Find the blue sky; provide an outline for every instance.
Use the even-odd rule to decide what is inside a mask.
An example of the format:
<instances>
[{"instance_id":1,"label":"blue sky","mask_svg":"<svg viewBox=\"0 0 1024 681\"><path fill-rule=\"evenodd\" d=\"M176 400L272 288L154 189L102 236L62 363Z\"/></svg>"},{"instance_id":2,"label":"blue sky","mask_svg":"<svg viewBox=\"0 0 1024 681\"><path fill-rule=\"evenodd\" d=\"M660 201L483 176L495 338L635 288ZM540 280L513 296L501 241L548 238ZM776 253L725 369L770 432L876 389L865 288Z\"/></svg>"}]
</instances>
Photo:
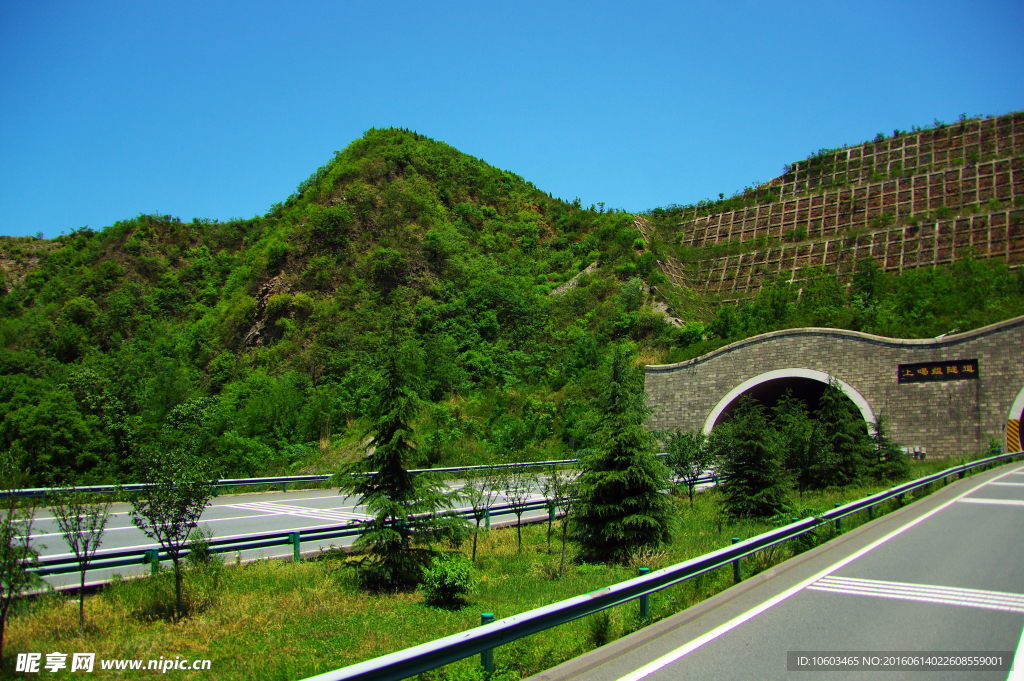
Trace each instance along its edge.
<instances>
[{"instance_id":1,"label":"blue sky","mask_svg":"<svg viewBox=\"0 0 1024 681\"><path fill-rule=\"evenodd\" d=\"M821 148L857 143L884 132L970 115L1006 113L1024 108L1024 2L833 3L813 2L658 3L308 2L61 2L6 0L0 4L0 235L57 234L87 225L96 230L143 212L223 219L262 214L368 127L407 127L522 176L552 195L634 211L717 196L781 174L783 165Z\"/></svg>"}]
</instances>

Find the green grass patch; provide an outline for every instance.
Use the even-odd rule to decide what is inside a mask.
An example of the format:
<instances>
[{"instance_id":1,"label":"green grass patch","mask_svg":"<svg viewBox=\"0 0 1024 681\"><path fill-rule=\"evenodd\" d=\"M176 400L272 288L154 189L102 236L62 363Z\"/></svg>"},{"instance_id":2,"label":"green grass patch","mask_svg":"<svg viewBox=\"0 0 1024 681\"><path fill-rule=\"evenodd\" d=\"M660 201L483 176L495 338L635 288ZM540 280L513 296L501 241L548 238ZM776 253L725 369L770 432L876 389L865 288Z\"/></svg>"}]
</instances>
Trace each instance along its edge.
<instances>
[{"instance_id":1,"label":"green grass patch","mask_svg":"<svg viewBox=\"0 0 1024 681\"><path fill-rule=\"evenodd\" d=\"M549 554L546 523L523 527L524 549L519 553L514 529L497 529L482 534L474 574L475 587L462 607L433 607L420 592L372 593L359 589L353 557L340 552L325 552L320 558L296 563L269 559L240 565L213 563L189 569L184 589L187 617L175 621L173 575L169 570L145 578L117 581L86 600L86 636L77 637L77 601L72 595L52 594L23 601L8 626L1 669L11 670L18 652L95 652L98 658L156 659L161 656L212 659L211 672L172 672L183 676L204 674L227 680L301 679L479 626L481 612L490 612L500 619L598 589L637 576L639 567L662 568L730 545L733 536L745 539L773 529L787 519L730 522L724 515L717 489L696 495L692 509L682 488L677 498L678 524L674 542L662 550L634 555L626 565L591 565L568 562L564 577L558 578L560 526L556 522ZM527 677L640 628L638 603L629 603L503 646L494 653L499 678ZM651 595L652 619L666 618L733 585L730 565ZM788 514L806 518L890 487L886 483L835 491L807 493L789 500ZM837 535L831 522L804 539L790 541L742 560L745 579ZM422 679L477 679L480 675L477 657L422 675ZM960 461L938 460L912 463L915 478L946 469ZM876 518L932 491L927 489L907 494L903 502L889 501L876 511ZM867 521L866 510L842 520L846 532ZM468 557L472 544L468 542L460 549Z\"/></svg>"}]
</instances>

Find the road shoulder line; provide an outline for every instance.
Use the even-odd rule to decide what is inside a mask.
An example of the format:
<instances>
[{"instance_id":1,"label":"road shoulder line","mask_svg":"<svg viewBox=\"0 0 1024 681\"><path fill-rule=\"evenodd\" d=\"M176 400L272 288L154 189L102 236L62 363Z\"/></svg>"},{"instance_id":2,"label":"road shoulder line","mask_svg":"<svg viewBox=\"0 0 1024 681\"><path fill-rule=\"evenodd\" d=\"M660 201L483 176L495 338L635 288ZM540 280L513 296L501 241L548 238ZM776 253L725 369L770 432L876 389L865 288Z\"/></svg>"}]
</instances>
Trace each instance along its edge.
<instances>
[{"instance_id":1,"label":"road shoulder line","mask_svg":"<svg viewBox=\"0 0 1024 681\"><path fill-rule=\"evenodd\" d=\"M1000 466L967 478L955 481L925 497L875 520L864 524L827 542L756 575L691 607L597 649L567 661L553 668L530 677L525 681L568 681L667 635L671 632L686 626L775 579L781 577L832 550L862 538L865 533L877 533L878 538L889 535L892 531L883 529L894 524L901 526L907 522L906 516L924 516L987 483L988 479L1008 474ZM853 547L850 556L874 542L870 538L861 545Z\"/></svg>"}]
</instances>

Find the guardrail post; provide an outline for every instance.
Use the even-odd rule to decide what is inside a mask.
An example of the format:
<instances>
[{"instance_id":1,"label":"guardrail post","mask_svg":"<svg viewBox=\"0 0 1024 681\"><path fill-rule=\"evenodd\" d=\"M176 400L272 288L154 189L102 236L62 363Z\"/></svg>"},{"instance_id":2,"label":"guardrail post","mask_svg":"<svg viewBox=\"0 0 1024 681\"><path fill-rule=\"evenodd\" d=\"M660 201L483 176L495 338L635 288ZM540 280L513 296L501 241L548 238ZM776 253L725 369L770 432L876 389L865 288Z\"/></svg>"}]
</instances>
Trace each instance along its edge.
<instances>
[{"instance_id":1,"label":"guardrail post","mask_svg":"<svg viewBox=\"0 0 1024 681\"><path fill-rule=\"evenodd\" d=\"M550 522L554 522L556 519L556 509L554 504L550 504L552 505L549 505L549 518Z\"/></svg>"},{"instance_id":2,"label":"guardrail post","mask_svg":"<svg viewBox=\"0 0 1024 681\"><path fill-rule=\"evenodd\" d=\"M133 500L136 505L138 504L138 493L139 492L135 491L133 493Z\"/></svg>"},{"instance_id":3,"label":"guardrail post","mask_svg":"<svg viewBox=\"0 0 1024 681\"><path fill-rule=\"evenodd\" d=\"M151 549L146 552L147 554L146 562L150 563L151 569L151 574L157 574L159 571L159 549Z\"/></svg>"},{"instance_id":4,"label":"guardrail post","mask_svg":"<svg viewBox=\"0 0 1024 681\"><path fill-rule=\"evenodd\" d=\"M287 490L287 482L282 482L281 484L281 488L282 492L286 492Z\"/></svg>"},{"instance_id":5,"label":"guardrail post","mask_svg":"<svg viewBox=\"0 0 1024 681\"><path fill-rule=\"evenodd\" d=\"M42 508L47 508L47 496L45 492L42 495Z\"/></svg>"},{"instance_id":6,"label":"guardrail post","mask_svg":"<svg viewBox=\"0 0 1024 681\"><path fill-rule=\"evenodd\" d=\"M218 497L218 486L214 485L213 490L213 496L214 498Z\"/></svg>"},{"instance_id":7,"label":"guardrail post","mask_svg":"<svg viewBox=\"0 0 1024 681\"><path fill-rule=\"evenodd\" d=\"M842 533L842 517L836 519L836 529L837 533ZM842 505L838 502L834 504L835 508L838 508Z\"/></svg>"},{"instance_id":8,"label":"guardrail post","mask_svg":"<svg viewBox=\"0 0 1024 681\"><path fill-rule=\"evenodd\" d=\"M643 594L639 599L640 616L642 621L646 622L650 620L650 609L649 594ZM639 567L639 575L642 576L647 574L650 572L650 568L646 567Z\"/></svg>"},{"instance_id":9,"label":"guardrail post","mask_svg":"<svg viewBox=\"0 0 1024 681\"><path fill-rule=\"evenodd\" d=\"M480 657L482 667L487 675L493 674L494 670L493 648L482 651ZM494 621L494 613L481 613L481 626L493 623Z\"/></svg>"},{"instance_id":10,"label":"guardrail post","mask_svg":"<svg viewBox=\"0 0 1024 681\"><path fill-rule=\"evenodd\" d=\"M490 507L485 510L485 529L488 533L491 528L491 516Z\"/></svg>"},{"instance_id":11,"label":"guardrail post","mask_svg":"<svg viewBox=\"0 0 1024 681\"><path fill-rule=\"evenodd\" d=\"M293 546L293 559L296 563L300 561L300 533L298 531L290 533L289 539Z\"/></svg>"},{"instance_id":12,"label":"guardrail post","mask_svg":"<svg viewBox=\"0 0 1024 681\"><path fill-rule=\"evenodd\" d=\"M868 506L868 509L869 521L874 519L874 504ZM869 493L868 497L872 496Z\"/></svg>"},{"instance_id":13,"label":"guardrail post","mask_svg":"<svg viewBox=\"0 0 1024 681\"><path fill-rule=\"evenodd\" d=\"M742 580L741 571L741 560L742 559L738 558L733 561L734 583L738 583ZM732 544L737 544L741 539L737 537L732 537Z\"/></svg>"}]
</instances>

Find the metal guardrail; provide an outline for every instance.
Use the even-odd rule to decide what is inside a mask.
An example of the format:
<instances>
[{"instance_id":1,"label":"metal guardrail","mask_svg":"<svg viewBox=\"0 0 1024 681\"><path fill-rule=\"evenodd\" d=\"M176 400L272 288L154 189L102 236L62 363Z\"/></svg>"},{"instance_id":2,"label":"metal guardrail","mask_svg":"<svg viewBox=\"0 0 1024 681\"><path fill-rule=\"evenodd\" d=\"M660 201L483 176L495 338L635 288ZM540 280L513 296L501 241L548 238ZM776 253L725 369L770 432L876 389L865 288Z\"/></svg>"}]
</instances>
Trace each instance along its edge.
<instances>
[{"instance_id":1,"label":"metal guardrail","mask_svg":"<svg viewBox=\"0 0 1024 681\"><path fill-rule=\"evenodd\" d=\"M335 477L332 473L315 475L265 477L259 478L221 479L215 481L215 495L217 489L225 487L271 485L282 485L282 491L287 491L287 484L310 482L325 482ZM579 463L578 459L534 462L522 462L455 467L420 469L413 469L408 472L414 474L472 472L494 469L532 468L539 467L568 466ZM95 493L115 494L121 492L137 493L146 489L146 484L129 483L121 485L96 485L75 487L76 491ZM20 498L40 497L45 498L59 492L60 488L27 488L16 490L0 490L0 496L12 496ZM665 453L660 453L655 456L664 457Z\"/></svg>"},{"instance_id":2,"label":"metal guardrail","mask_svg":"<svg viewBox=\"0 0 1024 681\"><path fill-rule=\"evenodd\" d=\"M350 523L308 529L236 535L211 539L208 544L210 553L223 553L250 550L274 546L293 545L297 556L302 542L317 542L329 539L360 535L367 523L357 521ZM89 564L89 572L123 566L145 564L153 565L170 557L168 553L156 547L148 547L105 551L99 550ZM48 557L43 557L38 560L39 567L30 570L41 576L81 571L75 556ZM511 503L494 504L487 509L488 516L513 515L515 511ZM528 502L521 507L525 512L551 508L550 502L545 499ZM471 509L458 509L448 513L473 520L475 512ZM183 559L189 553L186 547L180 555Z\"/></svg>"},{"instance_id":3,"label":"metal guardrail","mask_svg":"<svg viewBox=\"0 0 1024 681\"><path fill-rule=\"evenodd\" d=\"M210 553L223 553L257 549L275 546L292 545L297 558L301 542L317 542L329 539L359 535L366 523L357 521L350 523L305 529L229 536L211 539L208 544ZM89 564L89 571L143 564L149 564L155 568L161 561L169 559L169 554L155 547L98 551ZM31 570L40 576L76 572L80 571L77 559L73 555L51 558L43 557L38 559L39 567ZM516 514L512 503L493 504L486 509L486 521L489 527L490 517ZM530 501L522 506L524 512L546 509L553 510L549 499ZM471 520L475 519L474 509L467 508L448 512ZM718 482L716 476L707 476L696 479L695 484ZM187 557L187 548L181 552L180 557Z\"/></svg>"},{"instance_id":4,"label":"metal guardrail","mask_svg":"<svg viewBox=\"0 0 1024 681\"><path fill-rule=\"evenodd\" d=\"M1022 456L1021 451L991 457L962 465L894 487L890 490L844 505L819 516L805 519L704 555L600 590L536 609L417 646L309 678L304 681L397 681L479 654L485 654L497 647L541 631L648 595L696 576L738 561L747 556L853 514L954 475L962 478L969 471Z\"/></svg>"}]
</instances>

